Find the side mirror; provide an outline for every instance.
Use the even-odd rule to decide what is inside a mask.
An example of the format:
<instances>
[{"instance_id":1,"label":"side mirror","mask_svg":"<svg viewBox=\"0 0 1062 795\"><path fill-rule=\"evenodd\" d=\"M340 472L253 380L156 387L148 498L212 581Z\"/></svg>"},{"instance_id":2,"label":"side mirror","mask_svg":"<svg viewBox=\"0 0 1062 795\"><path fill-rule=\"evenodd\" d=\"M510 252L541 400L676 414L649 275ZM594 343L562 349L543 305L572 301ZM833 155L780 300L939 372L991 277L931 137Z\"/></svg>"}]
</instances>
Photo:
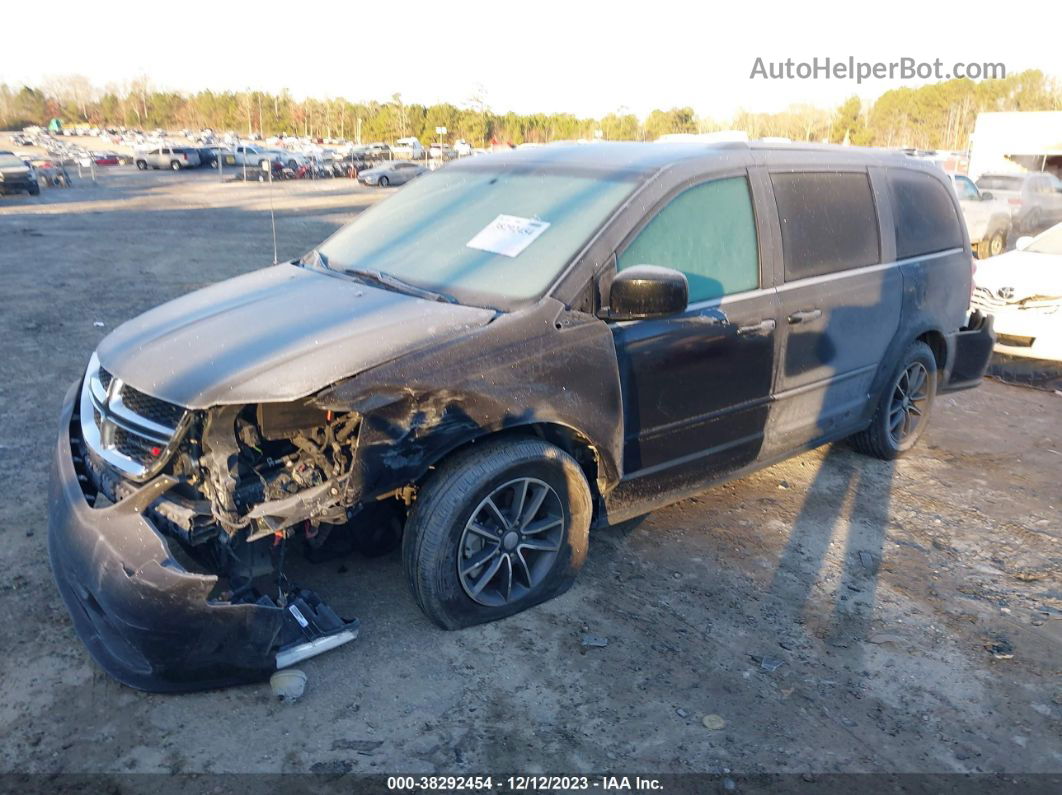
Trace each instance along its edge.
<instances>
[{"instance_id":1,"label":"side mirror","mask_svg":"<svg viewBox=\"0 0 1062 795\"><path fill-rule=\"evenodd\" d=\"M992 200L994 199L993 193L985 191L981 193L981 199L985 201Z\"/></svg>"},{"instance_id":2,"label":"side mirror","mask_svg":"<svg viewBox=\"0 0 1062 795\"><path fill-rule=\"evenodd\" d=\"M688 281L684 274L674 269L651 265L639 265L620 271L612 282L610 289L608 318L614 320L624 320L643 319L666 316L684 311L688 304Z\"/></svg>"},{"instance_id":3,"label":"side mirror","mask_svg":"<svg viewBox=\"0 0 1062 795\"><path fill-rule=\"evenodd\" d=\"M1025 250L1033 242L1034 238L1031 236L1022 236L1017 239L1014 247L1018 250Z\"/></svg>"}]
</instances>

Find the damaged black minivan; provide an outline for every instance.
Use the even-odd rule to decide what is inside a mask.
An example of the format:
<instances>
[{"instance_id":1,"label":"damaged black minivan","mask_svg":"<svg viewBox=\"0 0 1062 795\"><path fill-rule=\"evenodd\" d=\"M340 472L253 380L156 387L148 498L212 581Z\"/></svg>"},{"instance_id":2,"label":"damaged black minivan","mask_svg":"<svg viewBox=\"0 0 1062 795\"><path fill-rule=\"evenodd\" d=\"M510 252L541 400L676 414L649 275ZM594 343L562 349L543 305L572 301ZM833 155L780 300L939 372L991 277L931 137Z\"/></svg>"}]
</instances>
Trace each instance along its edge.
<instances>
[{"instance_id":1,"label":"damaged black minivan","mask_svg":"<svg viewBox=\"0 0 1062 795\"><path fill-rule=\"evenodd\" d=\"M99 664L120 681L147 690L187 690L252 680L355 638L358 628L284 573L294 545L313 553L345 539L380 550L399 543L412 595L433 622L450 630L510 615L566 591L586 558L590 528L628 519L814 446L845 438L864 453L890 459L910 449L922 434L936 394L979 384L993 344L991 318L968 313L973 257L956 198L943 172L899 154L828 146L618 144L560 145L461 160L418 180L366 212L306 256L203 289L131 319L104 339L64 401L51 490L49 547L54 576L80 635Z\"/></svg>"}]
</instances>

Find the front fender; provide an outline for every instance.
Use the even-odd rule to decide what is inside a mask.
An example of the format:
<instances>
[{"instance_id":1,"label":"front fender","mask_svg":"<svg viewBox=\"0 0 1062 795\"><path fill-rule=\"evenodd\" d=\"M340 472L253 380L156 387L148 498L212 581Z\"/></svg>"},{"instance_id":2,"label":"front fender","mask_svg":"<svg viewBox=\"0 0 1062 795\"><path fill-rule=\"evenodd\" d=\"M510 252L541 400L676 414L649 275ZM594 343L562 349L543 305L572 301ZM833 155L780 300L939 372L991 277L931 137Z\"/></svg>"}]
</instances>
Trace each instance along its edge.
<instances>
[{"instance_id":1,"label":"front fender","mask_svg":"<svg viewBox=\"0 0 1062 795\"><path fill-rule=\"evenodd\" d=\"M531 308L502 316L472 334L399 359L352 377L317 395L314 402L322 408L357 411L363 418L358 437L355 488L363 500L417 480L450 451L479 437L505 429L540 424L565 426L593 448L598 460L599 489L603 494L614 486L622 469L623 420L618 367L612 335L604 323L590 315L569 312L555 299L546 299Z\"/></svg>"}]
</instances>

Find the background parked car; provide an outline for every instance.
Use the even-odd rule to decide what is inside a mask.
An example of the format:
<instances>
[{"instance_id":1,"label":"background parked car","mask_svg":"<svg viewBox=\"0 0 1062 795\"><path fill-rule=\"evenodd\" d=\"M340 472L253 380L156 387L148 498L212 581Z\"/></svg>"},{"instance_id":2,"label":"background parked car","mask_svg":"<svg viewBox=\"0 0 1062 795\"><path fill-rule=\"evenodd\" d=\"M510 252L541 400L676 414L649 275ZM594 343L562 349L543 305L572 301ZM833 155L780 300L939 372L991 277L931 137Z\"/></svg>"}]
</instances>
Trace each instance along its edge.
<instances>
[{"instance_id":1,"label":"background parked car","mask_svg":"<svg viewBox=\"0 0 1062 795\"><path fill-rule=\"evenodd\" d=\"M201 146L196 150L200 156L201 165L213 168L217 168L220 155L227 153L231 154L231 151L227 147L215 145Z\"/></svg>"},{"instance_id":2,"label":"background parked car","mask_svg":"<svg viewBox=\"0 0 1062 795\"><path fill-rule=\"evenodd\" d=\"M1062 222L1033 238L1023 237L1018 240L1017 249L978 265L971 305L993 315L997 335L996 350L1011 355L1062 362Z\"/></svg>"},{"instance_id":3,"label":"background parked car","mask_svg":"<svg viewBox=\"0 0 1062 795\"><path fill-rule=\"evenodd\" d=\"M135 162L139 170L150 168L158 169L167 168L175 171L200 165L200 157L196 149L183 147L174 147L167 145L162 145L137 154Z\"/></svg>"},{"instance_id":4,"label":"background parked car","mask_svg":"<svg viewBox=\"0 0 1062 795\"><path fill-rule=\"evenodd\" d=\"M433 159L438 159L449 160L458 157L456 150L447 144L437 143L431 146L429 150L429 157Z\"/></svg>"},{"instance_id":5,"label":"background parked car","mask_svg":"<svg viewBox=\"0 0 1062 795\"><path fill-rule=\"evenodd\" d=\"M33 167L11 152L0 152L0 194L6 194L20 192L25 192L31 195L38 195L40 191L36 173Z\"/></svg>"},{"instance_id":6,"label":"background parked car","mask_svg":"<svg viewBox=\"0 0 1062 795\"><path fill-rule=\"evenodd\" d=\"M1007 201L1011 208L1013 229L1020 234L1035 234L1050 226L1062 221L1062 183L1052 174L1039 172L1020 175L1008 174L984 174L975 182L980 189L991 191L996 197Z\"/></svg>"},{"instance_id":7,"label":"background parked car","mask_svg":"<svg viewBox=\"0 0 1062 795\"><path fill-rule=\"evenodd\" d=\"M277 163L281 162L276 155L276 154L264 148L252 145L246 145L238 144L233 149L233 153L235 165L244 165L258 167L260 168L263 162L270 161Z\"/></svg>"},{"instance_id":8,"label":"background parked car","mask_svg":"<svg viewBox=\"0 0 1062 795\"><path fill-rule=\"evenodd\" d=\"M421 165L407 161L393 161L380 164L369 170L359 173L358 181L366 185L376 185L382 187L390 185L401 185L424 173L427 169Z\"/></svg>"},{"instance_id":9,"label":"background parked car","mask_svg":"<svg viewBox=\"0 0 1062 795\"><path fill-rule=\"evenodd\" d=\"M964 219L976 255L981 259L1002 254L1006 248L1006 244L1011 232L1011 215L1009 206L1006 202L996 199L992 193L980 191L969 177L961 175L953 175L952 180L958 196Z\"/></svg>"},{"instance_id":10,"label":"background parked car","mask_svg":"<svg viewBox=\"0 0 1062 795\"><path fill-rule=\"evenodd\" d=\"M391 148L391 156L415 159L422 159L426 156L426 151L418 139L414 137L399 138Z\"/></svg>"}]
</instances>

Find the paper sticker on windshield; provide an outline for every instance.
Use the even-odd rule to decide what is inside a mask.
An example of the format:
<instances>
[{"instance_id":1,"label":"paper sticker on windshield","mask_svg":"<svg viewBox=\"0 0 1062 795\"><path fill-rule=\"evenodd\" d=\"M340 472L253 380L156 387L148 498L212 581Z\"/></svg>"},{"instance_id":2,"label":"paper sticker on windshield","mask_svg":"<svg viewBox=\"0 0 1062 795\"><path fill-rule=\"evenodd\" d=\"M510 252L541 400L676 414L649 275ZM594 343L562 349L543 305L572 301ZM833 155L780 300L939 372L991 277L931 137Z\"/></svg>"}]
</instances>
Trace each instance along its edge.
<instances>
[{"instance_id":1,"label":"paper sticker on windshield","mask_svg":"<svg viewBox=\"0 0 1062 795\"><path fill-rule=\"evenodd\" d=\"M547 222L502 214L497 217L466 244L467 247L509 257L516 257L551 225Z\"/></svg>"}]
</instances>

